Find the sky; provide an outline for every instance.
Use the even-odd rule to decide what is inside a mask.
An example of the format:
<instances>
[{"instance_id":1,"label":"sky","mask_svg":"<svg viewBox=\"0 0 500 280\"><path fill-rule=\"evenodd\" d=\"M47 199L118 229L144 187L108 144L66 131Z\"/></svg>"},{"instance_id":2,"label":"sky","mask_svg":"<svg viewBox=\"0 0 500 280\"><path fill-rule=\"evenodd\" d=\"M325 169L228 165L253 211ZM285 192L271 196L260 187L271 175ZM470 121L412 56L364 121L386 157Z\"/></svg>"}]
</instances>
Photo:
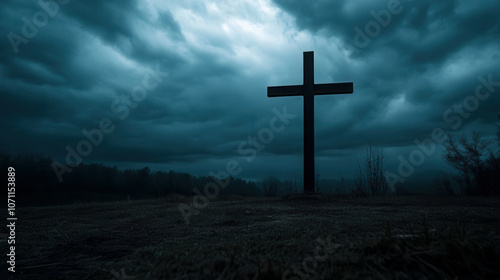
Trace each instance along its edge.
<instances>
[{"instance_id":1,"label":"sky","mask_svg":"<svg viewBox=\"0 0 500 280\"><path fill-rule=\"evenodd\" d=\"M498 125L500 97L500 17L500 2L494 0L418 1L404 0L310 1L270 0L238 1L143 1L133 0L95 1L57 0L25 1L7 0L0 3L0 118L0 150L11 153L40 153L50 156L58 163L60 175L64 178L63 166L70 168L80 163L103 163L121 168L139 168L147 166L154 170L171 170L201 175L233 173L242 178L256 179L271 175L286 179L302 179L303 142L302 97L267 98L267 86L302 84L302 56L304 51L314 51L316 83L354 82L354 93L349 95L327 95L315 97L315 138L316 171L323 178L350 177L364 157L368 142L382 148L386 156L386 173L405 180L427 170L444 170L441 141L445 133L483 131L487 137L494 134Z\"/></svg>"}]
</instances>

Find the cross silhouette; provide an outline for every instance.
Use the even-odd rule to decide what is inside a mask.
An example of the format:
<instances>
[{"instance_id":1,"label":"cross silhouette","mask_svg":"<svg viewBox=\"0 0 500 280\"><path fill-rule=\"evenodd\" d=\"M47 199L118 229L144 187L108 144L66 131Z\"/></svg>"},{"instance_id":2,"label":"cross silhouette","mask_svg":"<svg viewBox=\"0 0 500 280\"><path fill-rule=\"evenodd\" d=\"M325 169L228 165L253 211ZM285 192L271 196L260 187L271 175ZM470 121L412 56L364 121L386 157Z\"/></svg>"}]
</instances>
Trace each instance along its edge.
<instances>
[{"instance_id":1,"label":"cross silhouette","mask_svg":"<svg viewBox=\"0 0 500 280\"><path fill-rule=\"evenodd\" d=\"M340 83L318 84L314 84L314 52L303 52L303 85L285 86L276 86L268 87L267 92L268 97L299 96L304 96L303 108L304 120L304 193L314 193L315 181L314 139L314 95L341 94L349 94L353 93L353 83Z\"/></svg>"}]
</instances>

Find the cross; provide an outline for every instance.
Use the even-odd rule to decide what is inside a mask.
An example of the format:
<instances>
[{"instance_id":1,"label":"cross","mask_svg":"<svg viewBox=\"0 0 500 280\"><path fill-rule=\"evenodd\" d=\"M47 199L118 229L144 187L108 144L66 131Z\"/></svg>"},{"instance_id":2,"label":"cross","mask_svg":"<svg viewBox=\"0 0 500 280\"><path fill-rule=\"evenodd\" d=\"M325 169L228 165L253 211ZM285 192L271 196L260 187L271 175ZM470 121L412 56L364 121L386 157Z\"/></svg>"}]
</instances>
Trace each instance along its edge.
<instances>
[{"instance_id":1,"label":"cross","mask_svg":"<svg viewBox=\"0 0 500 280\"><path fill-rule=\"evenodd\" d=\"M303 52L303 85L285 86L276 86L268 87L267 93L268 97L299 96L304 96L303 108L304 120L304 180L304 193L314 193L315 181L314 139L314 95L339 94L349 94L353 93L353 83L340 83L318 84L314 84L314 51Z\"/></svg>"}]
</instances>

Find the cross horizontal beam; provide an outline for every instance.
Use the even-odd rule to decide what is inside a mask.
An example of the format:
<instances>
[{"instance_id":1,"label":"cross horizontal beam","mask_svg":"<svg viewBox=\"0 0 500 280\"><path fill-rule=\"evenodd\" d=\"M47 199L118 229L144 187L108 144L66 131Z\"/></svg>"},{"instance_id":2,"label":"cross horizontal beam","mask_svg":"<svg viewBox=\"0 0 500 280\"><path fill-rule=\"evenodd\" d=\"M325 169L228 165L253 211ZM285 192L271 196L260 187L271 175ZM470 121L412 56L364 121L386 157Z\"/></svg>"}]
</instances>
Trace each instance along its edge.
<instances>
[{"instance_id":1,"label":"cross horizontal beam","mask_svg":"<svg viewBox=\"0 0 500 280\"><path fill-rule=\"evenodd\" d=\"M303 85L296 85L294 86L274 86L268 87L267 96L270 97L291 96L303 96L305 91Z\"/></svg>"},{"instance_id":2,"label":"cross horizontal beam","mask_svg":"<svg viewBox=\"0 0 500 280\"><path fill-rule=\"evenodd\" d=\"M323 84L314 84L313 91L314 95L336 94L349 94L353 93L353 85L352 81L347 83L343 83Z\"/></svg>"},{"instance_id":3,"label":"cross horizontal beam","mask_svg":"<svg viewBox=\"0 0 500 280\"><path fill-rule=\"evenodd\" d=\"M347 83L343 83L321 84L314 84L313 89L313 95L339 94L348 94L353 93L353 83L349 82ZM268 87L267 96L270 97L301 96L303 96L305 93L304 85L293 85L291 86L274 86Z\"/></svg>"}]
</instances>

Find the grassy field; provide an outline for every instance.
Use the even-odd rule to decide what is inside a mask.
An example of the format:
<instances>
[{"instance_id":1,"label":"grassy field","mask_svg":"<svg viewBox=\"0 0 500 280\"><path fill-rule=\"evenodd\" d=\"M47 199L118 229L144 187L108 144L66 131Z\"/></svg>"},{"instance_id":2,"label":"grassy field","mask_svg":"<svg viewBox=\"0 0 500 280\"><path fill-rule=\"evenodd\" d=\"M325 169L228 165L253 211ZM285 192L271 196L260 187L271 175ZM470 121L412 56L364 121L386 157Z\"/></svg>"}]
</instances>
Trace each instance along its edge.
<instances>
[{"instance_id":1,"label":"grassy field","mask_svg":"<svg viewBox=\"0 0 500 280\"><path fill-rule=\"evenodd\" d=\"M173 197L168 199L18 209L16 229L16 279L266 279L500 279L500 198L432 197L399 197L355 198L318 195L307 196L299 195L286 198L268 199L229 197L214 200L187 224L178 209L179 203L192 203L192 197ZM3 227L1 244L2 252L8 252Z\"/></svg>"}]
</instances>

